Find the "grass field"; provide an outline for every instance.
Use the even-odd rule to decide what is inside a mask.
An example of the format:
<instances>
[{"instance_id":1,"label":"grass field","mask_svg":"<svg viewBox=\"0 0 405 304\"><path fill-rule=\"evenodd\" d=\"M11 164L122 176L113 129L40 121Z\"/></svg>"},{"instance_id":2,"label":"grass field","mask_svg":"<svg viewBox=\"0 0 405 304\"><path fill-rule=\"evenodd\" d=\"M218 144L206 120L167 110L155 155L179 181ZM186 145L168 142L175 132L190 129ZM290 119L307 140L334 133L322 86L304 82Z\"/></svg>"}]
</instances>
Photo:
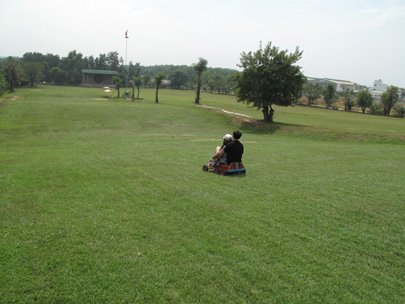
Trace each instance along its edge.
<instances>
[{"instance_id":1,"label":"grass field","mask_svg":"<svg viewBox=\"0 0 405 304\"><path fill-rule=\"evenodd\" d=\"M0 101L0 303L405 303L405 120L296 106L276 109L274 126L248 122L220 111L194 106L192 91L160 90L160 104L154 104L154 90L140 90L143 100L134 102L104 98L101 89L44 86L36 89L21 89ZM238 128L242 129L247 173L246 177L226 177L202 172L201 167L209 158L223 135ZM262 112L235 101L233 97L202 94L203 105L245 114L260 119Z\"/></svg>"}]
</instances>

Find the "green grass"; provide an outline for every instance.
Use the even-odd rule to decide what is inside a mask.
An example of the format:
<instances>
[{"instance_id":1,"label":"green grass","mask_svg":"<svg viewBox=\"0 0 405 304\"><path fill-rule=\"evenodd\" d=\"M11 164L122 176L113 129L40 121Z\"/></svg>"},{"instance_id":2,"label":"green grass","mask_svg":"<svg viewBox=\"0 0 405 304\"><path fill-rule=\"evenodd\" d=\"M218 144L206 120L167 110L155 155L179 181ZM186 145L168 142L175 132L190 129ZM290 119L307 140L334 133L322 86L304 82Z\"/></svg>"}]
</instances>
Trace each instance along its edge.
<instances>
[{"instance_id":1,"label":"green grass","mask_svg":"<svg viewBox=\"0 0 405 304\"><path fill-rule=\"evenodd\" d=\"M37 90L23 89L4 97L0 105L0 303L404 303L405 257L405 120L303 107L276 108L276 125L248 124L218 111L193 106L193 92L160 90L160 104L154 104L154 90L141 90L142 101L104 100L102 90L94 89L43 86ZM244 161L248 171L246 177L226 177L202 172L201 167L209 158L222 135L242 127L245 150ZM261 112L235 101L233 97L203 94L202 104L261 118Z\"/></svg>"}]
</instances>

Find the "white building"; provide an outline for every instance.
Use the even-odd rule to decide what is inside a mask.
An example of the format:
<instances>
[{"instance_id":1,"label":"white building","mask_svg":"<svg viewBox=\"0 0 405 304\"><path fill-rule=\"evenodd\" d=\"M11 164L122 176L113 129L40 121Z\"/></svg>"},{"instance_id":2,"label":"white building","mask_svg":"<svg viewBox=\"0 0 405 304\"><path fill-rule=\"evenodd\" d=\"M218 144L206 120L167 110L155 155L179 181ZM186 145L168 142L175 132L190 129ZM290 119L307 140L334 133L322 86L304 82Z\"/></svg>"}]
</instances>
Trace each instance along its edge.
<instances>
[{"instance_id":1,"label":"white building","mask_svg":"<svg viewBox=\"0 0 405 304\"><path fill-rule=\"evenodd\" d=\"M335 85L336 91L336 92L340 92L348 90L353 91L355 91L357 87L357 83L345 80L327 79L327 80Z\"/></svg>"},{"instance_id":2,"label":"white building","mask_svg":"<svg viewBox=\"0 0 405 304\"><path fill-rule=\"evenodd\" d=\"M307 77L308 81L310 82L319 84L325 87L331 82L334 86L337 92L341 92L346 90L355 91L356 91L358 86L357 83L345 80L339 80L335 79L323 78Z\"/></svg>"},{"instance_id":3,"label":"white building","mask_svg":"<svg viewBox=\"0 0 405 304\"><path fill-rule=\"evenodd\" d=\"M377 99L380 99L382 94L387 90L388 86L389 85L384 84L380 78L379 80L375 80L373 84L373 87L370 87L369 90L372 96Z\"/></svg>"},{"instance_id":4,"label":"white building","mask_svg":"<svg viewBox=\"0 0 405 304\"><path fill-rule=\"evenodd\" d=\"M389 85L384 84L380 78L379 80L375 80L373 85L372 90L373 91L385 92L387 90L388 86Z\"/></svg>"}]
</instances>

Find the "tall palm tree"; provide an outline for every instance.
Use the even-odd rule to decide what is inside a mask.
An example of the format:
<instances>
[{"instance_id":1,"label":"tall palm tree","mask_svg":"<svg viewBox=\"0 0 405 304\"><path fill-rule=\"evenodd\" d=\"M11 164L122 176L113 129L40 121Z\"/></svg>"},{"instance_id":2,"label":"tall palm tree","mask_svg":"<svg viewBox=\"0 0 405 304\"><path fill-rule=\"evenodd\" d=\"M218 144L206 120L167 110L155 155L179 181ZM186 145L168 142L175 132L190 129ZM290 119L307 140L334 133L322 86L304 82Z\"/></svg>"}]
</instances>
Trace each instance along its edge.
<instances>
[{"instance_id":1,"label":"tall palm tree","mask_svg":"<svg viewBox=\"0 0 405 304\"><path fill-rule=\"evenodd\" d=\"M135 99L135 86L137 89L137 94L136 99L139 99L140 87L142 84L142 78L138 76L133 76L131 80L130 79L130 84L132 88L132 95L131 97L133 102Z\"/></svg>"},{"instance_id":2,"label":"tall palm tree","mask_svg":"<svg viewBox=\"0 0 405 304\"><path fill-rule=\"evenodd\" d=\"M117 90L117 97L120 98L120 89L123 83L122 78L118 77L119 76L114 76L113 81L115 85L115 89Z\"/></svg>"},{"instance_id":3,"label":"tall palm tree","mask_svg":"<svg viewBox=\"0 0 405 304\"><path fill-rule=\"evenodd\" d=\"M135 77L134 80L134 85L136 86L137 90L137 97L135 98L139 99L140 89L140 88L142 84L142 78L138 76L139 77Z\"/></svg>"},{"instance_id":4,"label":"tall palm tree","mask_svg":"<svg viewBox=\"0 0 405 304\"><path fill-rule=\"evenodd\" d=\"M159 73L161 74L159 74L155 77L156 87L156 94L155 103L159 103L158 97L158 93L160 85L161 85L162 81L165 77L165 74Z\"/></svg>"},{"instance_id":5,"label":"tall palm tree","mask_svg":"<svg viewBox=\"0 0 405 304\"><path fill-rule=\"evenodd\" d=\"M196 70L197 74L197 84L196 93L195 104L199 104L200 102L200 96L202 77L202 73L207 70L207 66L208 62L207 60L203 58L199 58L199 61L195 64L194 65L194 69Z\"/></svg>"}]
</instances>

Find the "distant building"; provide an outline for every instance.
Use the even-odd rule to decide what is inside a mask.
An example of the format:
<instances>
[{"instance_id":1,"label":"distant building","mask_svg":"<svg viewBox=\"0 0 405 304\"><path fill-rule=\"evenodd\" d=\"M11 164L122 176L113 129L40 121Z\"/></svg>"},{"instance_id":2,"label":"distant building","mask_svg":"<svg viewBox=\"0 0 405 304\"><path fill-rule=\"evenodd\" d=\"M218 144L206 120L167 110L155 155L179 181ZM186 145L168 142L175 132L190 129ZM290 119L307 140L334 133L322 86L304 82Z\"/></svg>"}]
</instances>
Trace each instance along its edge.
<instances>
[{"instance_id":1,"label":"distant building","mask_svg":"<svg viewBox=\"0 0 405 304\"><path fill-rule=\"evenodd\" d=\"M341 92L346 90L355 91L359 91L360 89L358 84L350 81L345 80L341 80L325 78L321 78L307 77L308 81L310 82L319 84L325 87L330 83L334 85L337 92Z\"/></svg>"},{"instance_id":2,"label":"distant building","mask_svg":"<svg viewBox=\"0 0 405 304\"><path fill-rule=\"evenodd\" d=\"M97 87L110 86L114 85L113 78L115 75L119 75L117 71L103 70L81 69L82 75L82 86L92 86Z\"/></svg>"},{"instance_id":3,"label":"distant building","mask_svg":"<svg viewBox=\"0 0 405 304\"><path fill-rule=\"evenodd\" d=\"M373 85L372 90L375 91L385 92L387 90L388 86L389 85L384 84L380 78L379 80L375 80Z\"/></svg>"},{"instance_id":4,"label":"distant building","mask_svg":"<svg viewBox=\"0 0 405 304\"><path fill-rule=\"evenodd\" d=\"M369 90L372 96L376 99L380 99L383 93L387 90L388 86L389 85L384 84L380 78L379 80L375 80L373 84L373 87L370 87Z\"/></svg>"},{"instance_id":5,"label":"distant building","mask_svg":"<svg viewBox=\"0 0 405 304\"><path fill-rule=\"evenodd\" d=\"M167 79L163 79L161 82L160 87L165 88L170 87L171 83L171 81ZM151 79L150 82L152 85L156 85L156 83L155 79Z\"/></svg>"},{"instance_id":6,"label":"distant building","mask_svg":"<svg viewBox=\"0 0 405 304\"><path fill-rule=\"evenodd\" d=\"M308 82L315 84L318 84L324 87L326 87L328 84L329 83L326 78L319 78L311 77L307 77Z\"/></svg>"},{"instance_id":7,"label":"distant building","mask_svg":"<svg viewBox=\"0 0 405 304\"><path fill-rule=\"evenodd\" d=\"M347 90L352 91L356 91L357 87L357 83L351 82L352 81L342 80L329 79L327 80L335 85L336 92L342 92Z\"/></svg>"}]
</instances>

